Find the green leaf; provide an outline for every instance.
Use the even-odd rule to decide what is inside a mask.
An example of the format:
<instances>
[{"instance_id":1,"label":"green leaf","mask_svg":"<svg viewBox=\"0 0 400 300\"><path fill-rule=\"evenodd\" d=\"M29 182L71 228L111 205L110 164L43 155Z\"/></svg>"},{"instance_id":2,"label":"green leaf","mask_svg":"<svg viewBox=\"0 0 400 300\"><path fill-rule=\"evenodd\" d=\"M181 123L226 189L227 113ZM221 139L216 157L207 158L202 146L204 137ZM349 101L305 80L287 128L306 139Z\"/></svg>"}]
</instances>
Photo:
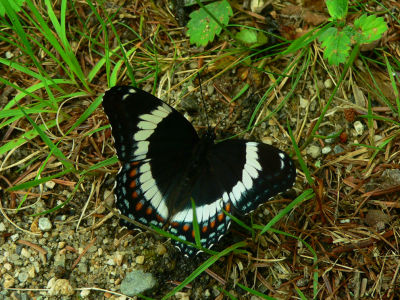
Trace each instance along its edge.
<instances>
[{"instance_id":1,"label":"green leaf","mask_svg":"<svg viewBox=\"0 0 400 300\"><path fill-rule=\"evenodd\" d=\"M244 29L237 33L236 36L237 40L251 47L256 47L261 46L267 43L268 39L266 35L262 32L249 29Z\"/></svg>"},{"instance_id":2,"label":"green leaf","mask_svg":"<svg viewBox=\"0 0 400 300\"><path fill-rule=\"evenodd\" d=\"M331 27L326 30L319 35L319 39L322 43L321 47L325 48L324 53L324 58L328 60L329 64L334 65L340 65L338 64L343 63L347 60L350 51L351 37L347 35L347 31L338 31L337 28Z\"/></svg>"},{"instance_id":3,"label":"green leaf","mask_svg":"<svg viewBox=\"0 0 400 300\"><path fill-rule=\"evenodd\" d=\"M361 31L361 35L357 42L362 43L369 43L373 41L377 40L381 38L383 33L388 29L387 25L382 17L377 17L374 15L362 15L361 17L355 20L354 24L355 28Z\"/></svg>"},{"instance_id":4,"label":"green leaf","mask_svg":"<svg viewBox=\"0 0 400 300\"><path fill-rule=\"evenodd\" d=\"M25 1L26 0L4 0L0 1L0 16L4 17L6 12L6 10L2 2L4 1L8 1L8 5L10 5L12 9L16 12L20 11L21 9L21 7Z\"/></svg>"},{"instance_id":5,"label":"green leaf","mask_svg":"<svg viewBox=\"0 0 400 300\"><path fill-rule=\"evenodd\" d=\"M199 10L195 11L190 14L190 20L187 25L188 29L187 34L190 38L190 43L194 43L198 46L206 46L210 42L214 40L215 35L219 35L221 33L222 27L221 25L227 25L229 21L229 17L233 15L233 12L229 3L225 0L206 5L205 8L200 8ZM213 17L206 11L207 10L212 13Z\"/></svg>"},{"instance_id":6,"label":"green leaf","mask_svg":"<svg viewBox=\"0 0 400 300\"><path fill-rule=\"evenodd\" d=\"M348 0L326 0L326 4L328 9L328 11L331 16L333 20L337 20L337 19L341 20L345 18L347 14L348 8Z\"/></svg>"}]
</instances>

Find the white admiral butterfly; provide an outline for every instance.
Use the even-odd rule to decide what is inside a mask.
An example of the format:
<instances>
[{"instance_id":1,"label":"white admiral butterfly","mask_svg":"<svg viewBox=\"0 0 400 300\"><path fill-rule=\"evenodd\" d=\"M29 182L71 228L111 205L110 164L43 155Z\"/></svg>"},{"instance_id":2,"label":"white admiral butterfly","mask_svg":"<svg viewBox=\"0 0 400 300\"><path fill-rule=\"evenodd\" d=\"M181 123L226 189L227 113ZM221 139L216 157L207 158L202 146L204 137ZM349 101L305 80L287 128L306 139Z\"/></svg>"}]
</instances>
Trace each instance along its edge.
<instances>
[{"instance_id":1,"label":"white admiral butterfly","mask_svg":"<svg viewBox=\"0 0 400 300\"><path fill-rule=\"evenodd\" d=\"M141 89L125 86L116 86L107 91L103 98L103 106L111 124L117 154L122 166L116 178L116 204L121 214L147 225L152 224L165 229L184 240L195 242L193 226L193 213L191 199L195 200L197 217L200 230L200 240L203 247L209 248L219 240L228 230L231 219L223 212L247 214L275 195L292 187L296 176L295 166L288 155L276 148L266 144L241 140L228 140L215 144L213 134L208 134L200 138L191 124L177 111L159 99ZM191 255L197 252L195 248L173 241L185 255ZM121 218L121 224L130 228L134 226Z\"/></svg>"}]
</instances>

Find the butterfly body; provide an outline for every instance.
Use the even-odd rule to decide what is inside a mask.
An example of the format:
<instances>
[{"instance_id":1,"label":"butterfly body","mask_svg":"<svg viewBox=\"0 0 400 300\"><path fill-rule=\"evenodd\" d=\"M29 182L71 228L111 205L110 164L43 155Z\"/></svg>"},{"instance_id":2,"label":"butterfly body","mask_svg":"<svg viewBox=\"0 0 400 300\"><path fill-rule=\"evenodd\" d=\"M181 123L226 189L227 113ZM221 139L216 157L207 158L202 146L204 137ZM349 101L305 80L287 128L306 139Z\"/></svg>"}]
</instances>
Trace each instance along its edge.
<instances>
[{"instance_id":1,"label":"butterfly body","mask_svg":"<svg viewBox=\"0 0 400 300\"><path fill-rule=\"evenodd\" d=\"M229 140L215 144L212 131L200 138L191 124L179 113L164 102L148 93L136 88L124 86L117 86L106 92L103 98L103 107L110 121L118 157L123 166L117 176L115 193L117 207L123 215L147 225L152 224L166 229L184 240L194 242L193 215L191 199L195 200L197 220L199 225L201 244L208 249L225 234L230 224L230 219L223 211L247 214L275 195L288 189L293 185L296 174L294 164L287 154L270 145L242 140ZM198 250L180 243L175 244L187 255L193 255ZM121 220L122 225L132 228L132 223Z\"/></svg>"}]
</instances>

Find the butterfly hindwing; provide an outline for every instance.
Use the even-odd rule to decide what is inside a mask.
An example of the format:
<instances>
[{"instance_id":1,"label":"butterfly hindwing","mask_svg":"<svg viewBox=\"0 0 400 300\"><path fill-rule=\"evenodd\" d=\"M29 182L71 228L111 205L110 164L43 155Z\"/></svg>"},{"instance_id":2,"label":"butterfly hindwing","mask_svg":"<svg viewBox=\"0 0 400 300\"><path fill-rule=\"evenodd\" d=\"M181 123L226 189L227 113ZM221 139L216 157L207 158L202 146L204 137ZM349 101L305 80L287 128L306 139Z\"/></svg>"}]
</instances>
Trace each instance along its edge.
<instances>
[{"instance_id":1,"label":"butterfly hindwing","mask_svg":"<svg viewBox=\"0 0 400 300\"><path fill-rule=\"evenodd\" d=\"M230 218L223 212L247 214L275 195L288 189L293 185L296 173L294 164L287 154L274 147L265 144L240 140L228 140L211 146L202 162L198 167L198 176L191 190L191 196L195 201L197 218L199 226L202 246L208 248L217 242L226 232L230 225ZM178 214L172 217L172 223L175 227L171 227L171 232L186 240L194 243L193 215L191 206L189 202ZM189 255L193 253L195 249L186 247L182 250Z\"/></svg>"}]
</instances>

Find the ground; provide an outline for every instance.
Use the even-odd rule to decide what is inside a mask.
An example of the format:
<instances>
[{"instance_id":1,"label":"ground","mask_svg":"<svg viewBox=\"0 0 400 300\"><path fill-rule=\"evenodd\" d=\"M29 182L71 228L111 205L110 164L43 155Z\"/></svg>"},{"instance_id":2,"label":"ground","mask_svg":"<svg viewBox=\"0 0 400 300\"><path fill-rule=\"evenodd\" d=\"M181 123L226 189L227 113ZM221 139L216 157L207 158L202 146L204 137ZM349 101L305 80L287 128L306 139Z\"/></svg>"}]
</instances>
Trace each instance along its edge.
<instances>
[{"instance_id":1,"label":"ground","mask_svg":"<svg viewBox=\"0 0 400 300\"><path fill-rule=\"evenodd\" d=\"M395 1L351 3L346 23L350 23L362 13L375 14L384 18L389 28L377 42L363 46L350 64L330 65L324 57L324 50L317 39L291 54L282 54L290 43L329 19L324 1L274 2L259 12L240 3L231 3L234 14L228 22L265 30L269 43L253 48L242 47L226 31L202 48L192 45L185 33L185 17L199 6L175 10L172 4L160 2L107 1L94 7L85 2L71 1L65 7L68 14L63 14L63 5L56 3L52 9L27 3L20 12L2 18L3 32L0 37L1 57L0 116L0 184L1 188L0 251L0 299L75 299L126 298L120 292L120 285L128 272L137 269L153 274L157 284L146 296L159 300L186 279L189 283L172 297L179 299L221 299L227 294L242 300L268 296L277 299L395 299L400 295L398 230L399 226L399 194L400 178L399 143L400 5ZM237 223L213 250L220 252L233 244L245 241L242 248L213 261L209 254L203 253L193 258L183 257L165 237L149 232L129 231L119 226L118 217L110 209L114 208L113 186L119 168L107 119L101 107L101 94L113 84L135 84L161 98L182 113L201 134L209 124L216 129L217 139L232 137L264 142L283 150L292 156L298 171L293 189L265 203L250 215L238 217L248 226L254 225L253 235ZM277 216L281 216L266 233L260 234L262 228ZM56 23L54 17L65 21L66 31ZM233 35L241 28L232 26L227 28Z\"/></svg>"}]
</instances>

